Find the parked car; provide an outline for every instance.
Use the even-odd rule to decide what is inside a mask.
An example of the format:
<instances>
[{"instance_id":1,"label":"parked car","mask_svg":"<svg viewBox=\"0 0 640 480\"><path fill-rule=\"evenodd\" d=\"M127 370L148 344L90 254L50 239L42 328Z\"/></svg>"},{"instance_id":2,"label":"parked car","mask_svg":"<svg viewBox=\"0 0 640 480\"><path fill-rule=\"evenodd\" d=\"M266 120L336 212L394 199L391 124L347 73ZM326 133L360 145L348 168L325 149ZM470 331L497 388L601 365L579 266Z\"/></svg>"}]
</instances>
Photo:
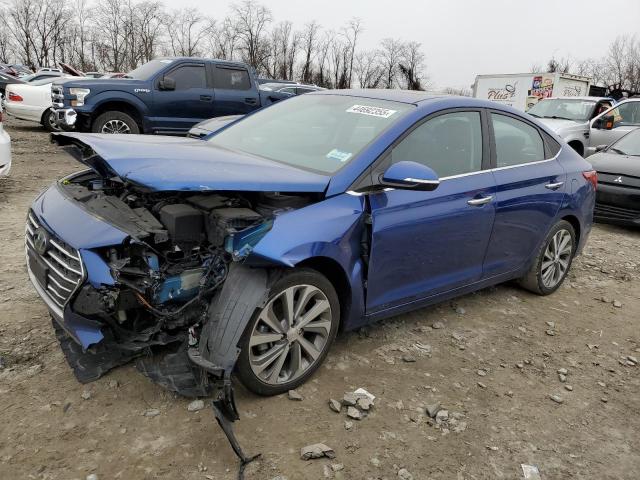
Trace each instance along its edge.
<instances>
[{"instance_id":1,"label":"parked car","mask_svg":"<svg viewBox=\"0 0 640 480\"><path fill-rule=\"evenodd\" d=\"M200 122L190 129L187 135L187 137L201 139L217 131L235 121L243 117L242 115L231 115L229 116L217 117Z\"/></svg>"},{"instance_id":2,"label":"parked car","mask_svg":"<svg viewBox=\"0 0 640 480\"><path fill-rule=\"evenodd\" d=\"M10 171L11 167L11 152L10 143L11 143L9 135L4 129L3 124L3 114L0 108L0 177L8 175Z\"/></svg>"},{"instance_id":3,"label":"parked car","mask_svg":"<svg viewBox=\"0 0 640 480\"><path fill-rule=\"evenodd\" d=\"M55 121L56 117L52 109L51 94L51 86L54 79L60 77L47 77L40 80L31 81L27 83L19 84L11 84L6 87L5 106L7 113L19 119L40 123L49 131L55 131L59 129ZM62 81L66 80L70 77L65 77Z\"/></svg>"},{"instance_id":4,"label":"parked car","mask_svg":"<svg viewBox=\"0 0 640 480\"><path fill-rule=\"evenodd\" d=\"M260 89L264 91L271 92L276 92L286 94L292 96L299 95L316 91L326 90L324 88L313 85L297 84L270 83L260 84Z\"/></svg>"},{"instance_id":5,"label":"parked car","mask_svg":"<svg viewBox=\"0 0 640 480\"><path fill-rule=\"evenodd\" d=\"M613 99L604 97L555 97L541 100L527 112L548 126L560 136L581 155L585 155L585 149L590 145L589 140L590 121L616 103Z\"/></svg>"},{"instance_id":6,"label":"parked car","mask_svg":"<svg viewBox=\"0 0 640 480\"><path fill-rule=\"evenodd\" d=\"M78 131L100 133L149 133L186 134L193 125L207 119L220 116L246 114L286 96L272 92L261 92L256 83L253 70L243 63L183 57L155 59L127 74L125 79L99 79L88 82L81 80L53 86L53 101L59 125L66 129L74 128Z\"/></svg>"},{"instance_id":7,"label":"parked car","mask_svg":"<svg viewBox=\"0 0 640 480\"><path fill-rule=\"evenodd\" d=\"M322 363L339 329L346 330L512 279L539 295L548 295L558 289L587 240L592 224L596 177L591 165L535 119L495 103L462 97L433 97L423 92L341 90L302 95L263 109L202 140L157 136L114 136L57 132L51 138L89 168L55 183L35 199L28 214L26 241L28 272L34 287L50 311L64 353L80 381L90 381L137 356L137 367L152 379L184 395L202 395L216 388L215 405L230 422L237 418L230 380L232 370L251 391L265 395L279 394L304 383Z\"/></svg>"},{"instance_id":8,"label":"parked car","mask_svg":"<svg viewBox=\"0 0 640 480\"><path fill-rule=\"evenodd\" d=\"M621 138L629 132L640 127L640 98L630 98L619 103L601 114L591 121L591 125L588 133L589 137L589 145L586 149L585 157L595 152L597 147L603 145L609 145Z\"/></svg>"},{"instance_id":9,"label":"parked car","mask_svg":"<svg viewBox=\"0 0 640 480\"><path fill-rule=\"evenodd\" d=\"M21 84L26 82L18 78L8 74L4 73L0 73L0 95L3 100L5 95L6 86L10 84Z\"/></svg>"},{"instance_id":10,"label":"parked car","mask_svg":"<svg viewBox=\"0 0 640 480\"><path fill-rule=\"evenodd\" d=\"M603 222L631 226L640 226L640 196L638 192L640 188L640 127L629 132L609 146L602 145L597 148L597 153L589 157L589 161L598 173L598 181L595 210L595 220Z\"/></svg>"}]
</instances>

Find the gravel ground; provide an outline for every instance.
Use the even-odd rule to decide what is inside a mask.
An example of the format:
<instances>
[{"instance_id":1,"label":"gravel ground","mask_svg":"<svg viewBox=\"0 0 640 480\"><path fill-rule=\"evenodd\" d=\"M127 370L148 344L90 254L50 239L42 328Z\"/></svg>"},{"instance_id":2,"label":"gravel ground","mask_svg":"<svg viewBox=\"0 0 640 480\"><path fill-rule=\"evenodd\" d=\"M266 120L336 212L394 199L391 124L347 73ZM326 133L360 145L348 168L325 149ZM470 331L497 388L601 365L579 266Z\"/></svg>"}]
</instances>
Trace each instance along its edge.
<instances>
[{"instance_id":1,"label":"gravel ground","mask_svg":"<svg viewBox=\"0 0 640 480\"><path fill-rule=\"evenodd\" d=\"M575 261L569 280L551 297L536 297L509 283L398 317L339 337L326 361L315 377L298 391L303 400L290 400L288 395L261 399L238 387L238 403L242 419L237 424L237 435L248 453L261 452L262 457L247 468L246 479L410 479L524 479L522 464L537 466L542 479L640 479L640 365L633 365L633 358L640 358L639 291L640 231L596 225L584 255ZM0 179L0 384L0 479L85 479L94 473L99 479L234 479L237 471L237 461L207 406L202 410L152 384L131 366L120 367L92 384L82 386L74 378L55 339L46 308L29 284L24 267L23 233L26 210L35 195L57 178L80 167L50 143L39 126L9 119L8 128L13 140L14 167L9 178ZM375 404L363 420L349 420L345 408L336 414L327 403L361 386L376 396ZM300 448L322 442L335 451L335 458L301 460ZM448 412L432 420L424 409L438 403Z\"/></svg>"}]
</instances>

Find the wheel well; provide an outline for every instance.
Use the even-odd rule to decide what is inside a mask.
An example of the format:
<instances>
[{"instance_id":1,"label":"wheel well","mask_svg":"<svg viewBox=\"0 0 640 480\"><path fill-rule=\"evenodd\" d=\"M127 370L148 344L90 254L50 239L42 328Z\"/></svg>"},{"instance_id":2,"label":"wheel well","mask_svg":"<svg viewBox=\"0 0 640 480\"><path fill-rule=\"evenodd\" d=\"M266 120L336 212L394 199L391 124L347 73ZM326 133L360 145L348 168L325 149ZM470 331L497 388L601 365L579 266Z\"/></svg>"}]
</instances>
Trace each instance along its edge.
<instances>
[{"instance_id":1,"label":"wheel well","mask_svg":"<svg viewBox=\"0 0 640 480\"><path fill-rule=\"evenodd\" d=\"M576 245L578 245L579 244L581 231L580 230L580 223L577 217L576 217L572 215L569 215L562 218L562 220L564 220L568 222L573 226L576 236Z\"/></svg>"},{"instance_id":2,"label":"wheel well","mask_svg":"<svg viewBox=\"0 0 640 480\"><path fill-rule=\"evenodd\" d=\"M40 123L43 125L45 125L46 120L46 116L48 115L51 110L51 108L47 108L43 113L41 117Z\"/></svg>"},{"instance_id":3,"label":"wheel well","mask_svg":"<svg viewBox=\"0 0 640 480\"><path fill-rule=\"evenodd\" d=\"M99 106L93 113L91 119L91 124L100 115L106 112L111 111L117 111L125 113L131 116L136 122L141 132L143 132L142 116L141 116L139 111L135 107L128 103L124 102L108 102Z\"/></svg>"},{"instance_id":4,"label":"wheel well","mask_svg":"<svg viewBox=\"0 0 640 480\"><path fill-rule=\"evenodd\" d=\"M576 152L582 156L584 153L584 146L581 142L577 140L573 140L568 143Z\"/></svg>"},{"instance_id":5,"label":"wheel well","mask_svg":"<svg viewBox=\"0 0 640 480\"><path fill-rule=\"evenodd\" d=\"M303 261L297 264L296 267L304 267L313 269L319 272L329 280L335 289L340 303L340 313L341 323L340 328L344 325L344 321L348 318L351 306L351 288L346 274L338 262L328 257L315 257Z\"/></svg>"}]
</instances>

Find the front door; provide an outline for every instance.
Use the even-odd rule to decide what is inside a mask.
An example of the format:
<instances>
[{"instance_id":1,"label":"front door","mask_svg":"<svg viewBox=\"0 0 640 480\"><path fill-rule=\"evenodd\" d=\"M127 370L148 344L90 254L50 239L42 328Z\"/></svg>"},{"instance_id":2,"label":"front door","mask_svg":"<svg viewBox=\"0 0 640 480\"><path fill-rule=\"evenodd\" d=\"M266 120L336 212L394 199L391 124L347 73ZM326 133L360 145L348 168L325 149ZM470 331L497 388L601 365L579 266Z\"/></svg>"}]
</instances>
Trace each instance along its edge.
<instances>
[{"instance_id":1,"label":"front door","mask_svg":"<svg viewBox=\"0 0 640 480\"><path fill-rule=\"evenodd\" d=\"M630 131L640 127L640 101L630 101L624 102L601 114L592 121L589 136L589 142L590 146L587 151L588 155L594 153L597 146L602 145L609 145L616 141ZM595 128L594 125L598 125L598 120L612 116L613 124L611 129L600 128Z\"/></svg>"},{"instance_id":2,"label":"front door","mask_svg":"<svg viewBox=\"0 0 640 480\"><path fill-rule=\"evenodd\" d=\"M183 133L189 130L193 125L213 116L214 89L210 88L204 63L184 63L177 66L165 74L163 78L172 78L175 82L175 90L160 90L160 84L161 78L157 80L154 89L150 119L154 132Z\"/></svg>"},{"instance_id":3,"label":"front door","mask_svg":"<svg viewBox=\"0 0 640 480\"><path fill-rule=\"evenodd\" d=\"M428 192L389 190L371 195L372 241L368 276L367 313L375 313L478 281L483 275L483 261L491 233L494 217L495 183L491 172L482 168L488 164L488 145L480 111L450 111L430 118L416 126L407 136L394 146L383 164L388 164L408 160L426 164L438 173L441 182L436 190Z\"/></svg>"},{"instance_id":4,"label":"front door","mask_svg":"<svg viewBox=\"0 0 640 480\"><path fill-rule=\"evenodd\" d=\"M485 274L488 277L520 271L532 257L534 252L549 230L562 204L566 189L566 174L556 155L560 148L558 144L535 126L512 116L495 112L489 115L494 137L495 153L492 162L494 175L497 188L495 205L496 211L493 232L484 264Z\"/></svg>"}]
</instances>

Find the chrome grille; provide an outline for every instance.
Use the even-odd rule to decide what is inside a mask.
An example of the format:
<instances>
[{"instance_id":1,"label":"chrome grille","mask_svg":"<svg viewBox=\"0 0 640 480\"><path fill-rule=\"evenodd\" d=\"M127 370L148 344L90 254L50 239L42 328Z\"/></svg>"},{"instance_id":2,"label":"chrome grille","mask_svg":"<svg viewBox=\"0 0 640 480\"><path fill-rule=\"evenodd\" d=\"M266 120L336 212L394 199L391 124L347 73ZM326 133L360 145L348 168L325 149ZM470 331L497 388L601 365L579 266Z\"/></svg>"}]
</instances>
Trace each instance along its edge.
<instances>
[{"instance_id":1,"label":"chrome grille","mask_svg":"<svg viewBox=\"0 0 640 480\"><path fill-rule=\"evenodd\" d=\"M64 106L64 100L63 87L58 85L54 85L51 90L52 94L52 102L54 107L59 108L63 108Z\"/></svg>"},{"instance_id":2,"label":"chrome grille","mask_svg":"<svg viewBox=\"0 0 640 480\"><path fill-rule=\"evenodd\" d=\"M39 253L36 247L36 241L35 237L37 230L41 228L32 212L29 212L25 234L25 239L27 251L27 264L33 277L49 298L44 300L50 300L62 309L76 289L81 283L84 277L84 270L79 252L48 232L48 244L43 254ZM39 259L46 268L46 274L39 276L35 274L35 269L30 263L30 254Z\"/></svg>"}]
</instances>

